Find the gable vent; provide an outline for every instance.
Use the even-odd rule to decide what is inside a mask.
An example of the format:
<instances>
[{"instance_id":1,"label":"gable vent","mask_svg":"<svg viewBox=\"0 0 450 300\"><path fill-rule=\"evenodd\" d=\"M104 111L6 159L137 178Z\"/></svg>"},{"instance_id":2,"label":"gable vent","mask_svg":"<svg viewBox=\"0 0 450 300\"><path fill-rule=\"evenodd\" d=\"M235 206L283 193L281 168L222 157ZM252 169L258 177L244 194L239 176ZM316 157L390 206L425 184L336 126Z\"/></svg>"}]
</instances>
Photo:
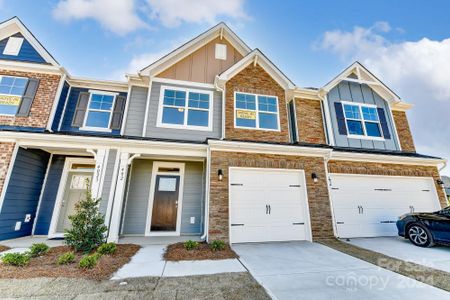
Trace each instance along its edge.
<instances>
[{"instance_id":1,"label":"gable vent","mask_svg":"<svg viewBox=\"0 0 450 300\"><path fill-rule=\"evenodd\" d=\"M225 44L216 44L215 47L215 58L221 60L226 60L227 58L227 45Z\"/></svg>"},{"instance_id":2,"label":"gable vent","mask_svg":"<svg viewBox=\"0 0 450 300\"><path fill-rule=\"evenodd\" d=\"M24 39L20 37L9 37L9 38L3 52L4 55L10 55L17 56L19 53L23 43Z\"/></svg>"}]
</instances>

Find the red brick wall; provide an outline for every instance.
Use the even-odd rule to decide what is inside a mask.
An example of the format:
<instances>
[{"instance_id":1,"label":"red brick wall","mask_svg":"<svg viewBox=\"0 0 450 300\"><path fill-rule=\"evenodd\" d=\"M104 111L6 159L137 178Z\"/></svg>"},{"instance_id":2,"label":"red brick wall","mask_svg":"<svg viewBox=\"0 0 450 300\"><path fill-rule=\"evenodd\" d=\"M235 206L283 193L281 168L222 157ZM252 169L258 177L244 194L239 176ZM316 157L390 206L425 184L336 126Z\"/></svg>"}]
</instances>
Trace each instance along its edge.
<instances>
[{"instance_id":1,"label":"red brick wall","mask_svg":"<svg viewBox=\"0 0 450 300\"><path fill-rule=\"evenodd\" d=\"M232 78L226 83L225 126L225 133L226 139L254 141L277 142L289 142L289 135L287 109L284 90L263 68L258 65L254 66L251 64L246 68ZM280 131L269 131L253 129L234 128L234 91L266 95L278 96L280 125Z\"/></svg>"},{"instance_id":2,"label":"red brick wall","mask_svg":"<svg viewBox=\"0 0 450 300\"><path fill-rule=\"evenodd\" d=\"M35 127L44 128L47 124L60 80L60 75L45 74L41 73L12 71L0 69L0 75L20 76L30 78L35 78L39 79L39 84L37 92L31 107L30 115L27 117L5 116L0 116L0 125L20 126L29 127Z\"/></svg>"},{"instance_id":3,"label":"red brick wall","mask_svg":"<svg viewBox=\"0 0 450 300\"><path fill-rule=\"evenodd\" d=\"M321 102L317 100L310 100L295 98L295 102L297 125L299 137L299 141L301 142L319 144L327 144L326 140L323 119L322 111Z\"/></svg>"},{"instance_id":4,"label":"red brick wall","mask_svg":"<svg viewBox=\"0 0 450 300\"><path fill-rule=\"evenodd\" d=\"M435 185L442 207L447 206L447 200L442 188L435 182L440 178L438 170L436 167L429 166L407 165L397 164L375 163L344 161L330 161L328 164L328 169L330 173L358 174L373 175L399 176L420 177L433 177Z\"/></svg>"},{"instance_id":5,"label":"red brick wall","mask_svg":"<svg viewBox=\"0 0 450 300\"><path fill-rule=\"evenodd\" d=\"M15 144L14 142L0 142L0 195L2 192L3 188L6 177L7 172L10 164Z\"/></svg>"},{"instance_id":6,"label":"red brick wall","mask_svg":"<svg viewBox=\"0 0 450 300\"><path fill-rule=\"evenodd\" d=\"M209 240L222 239L220 240L229 241L229 193L228 189L229 167L273 168L292 169L300 169L305 171L305 173L313 239L327 238L333 236L332 220L331 213L324 162L323 158L315 157L273 155L265 154L224 152L220 151L211 151L211 173L209 215ZM223 180L219 181L216 175L221 168L224 174ZM317 174L319 181L315 184L310 176L313 172Z\"/></svg>"},{"instance_id":7,"label":"red brick wall","mask_svg":"<svg viewBox=\"0 0 450 300\"><path fill-rule=\"evenodd\" d=\"M398 135L402 149L402 151L412 152L416 152L415 147L412 135L407 118L406 113L407 112L401 111L392 111L393 116Z\"/></svg>"}]
</instances>

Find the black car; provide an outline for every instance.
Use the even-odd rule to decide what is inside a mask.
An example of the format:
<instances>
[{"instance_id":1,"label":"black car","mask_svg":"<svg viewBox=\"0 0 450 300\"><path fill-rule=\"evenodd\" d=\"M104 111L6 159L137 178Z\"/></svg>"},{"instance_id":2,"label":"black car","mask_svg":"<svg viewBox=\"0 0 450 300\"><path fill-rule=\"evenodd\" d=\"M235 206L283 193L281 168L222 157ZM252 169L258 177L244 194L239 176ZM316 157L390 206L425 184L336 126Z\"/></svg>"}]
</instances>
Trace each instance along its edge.
<instances>
[{"instance_id":1,"label":"black car","mask_svg":"<svg viewBox=\"0 0 450 300\"><path fill-rule=\"evenodd\" d=\"M426 213L411 213L402 215L396 223L398 230L398 235L407 238L415 245L422 247L430 247L436 244L450 245L450 206L436 212Z\"/></svg>"}]
</instances>

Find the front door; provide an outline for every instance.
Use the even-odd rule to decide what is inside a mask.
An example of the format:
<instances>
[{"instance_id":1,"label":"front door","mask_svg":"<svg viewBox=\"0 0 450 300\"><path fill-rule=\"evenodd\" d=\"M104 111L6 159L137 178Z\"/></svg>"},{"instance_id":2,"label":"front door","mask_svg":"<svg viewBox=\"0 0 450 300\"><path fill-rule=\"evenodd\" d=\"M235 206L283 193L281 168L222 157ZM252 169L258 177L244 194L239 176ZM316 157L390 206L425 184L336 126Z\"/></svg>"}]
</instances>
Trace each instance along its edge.
<instances>
[{"instance_id":1,"label":"front door","mask_svg":"<svg viewBox=\"0 0 450 300\"><path fill-rule=\"evenodd\" d=\"M179 197L179 193L180 175L156 175L155 186L151 223L151 232L175 232L177 228L178 201Z\"/></svg>"}]
</instances>

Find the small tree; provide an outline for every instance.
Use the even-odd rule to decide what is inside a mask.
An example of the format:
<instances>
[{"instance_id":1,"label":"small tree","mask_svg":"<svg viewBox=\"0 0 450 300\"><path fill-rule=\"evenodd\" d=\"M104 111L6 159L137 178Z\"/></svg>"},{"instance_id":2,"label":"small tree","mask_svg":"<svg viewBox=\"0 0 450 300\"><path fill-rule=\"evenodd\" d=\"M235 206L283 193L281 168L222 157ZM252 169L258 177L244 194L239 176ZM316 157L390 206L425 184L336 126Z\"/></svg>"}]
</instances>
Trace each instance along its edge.
<instances>
[{"instance_id":1,"label":"small tree","mask_svg":"<svg viewBox=\"0 0 450 300\"><path fill-rule=\"evenodd\" d=\"M89 252L95 249L100 245L105 242L105 232L108 230L104 223L104 216L99 211L99 205L101 198L93 199L90 189L90 183L88 179L86 181L86 198L78 202L75 207L76 214L69 216L72 225L71 229L66 230L64 235L66 244L72 247L77 251Z\"/></svg>"}]
</instances>

